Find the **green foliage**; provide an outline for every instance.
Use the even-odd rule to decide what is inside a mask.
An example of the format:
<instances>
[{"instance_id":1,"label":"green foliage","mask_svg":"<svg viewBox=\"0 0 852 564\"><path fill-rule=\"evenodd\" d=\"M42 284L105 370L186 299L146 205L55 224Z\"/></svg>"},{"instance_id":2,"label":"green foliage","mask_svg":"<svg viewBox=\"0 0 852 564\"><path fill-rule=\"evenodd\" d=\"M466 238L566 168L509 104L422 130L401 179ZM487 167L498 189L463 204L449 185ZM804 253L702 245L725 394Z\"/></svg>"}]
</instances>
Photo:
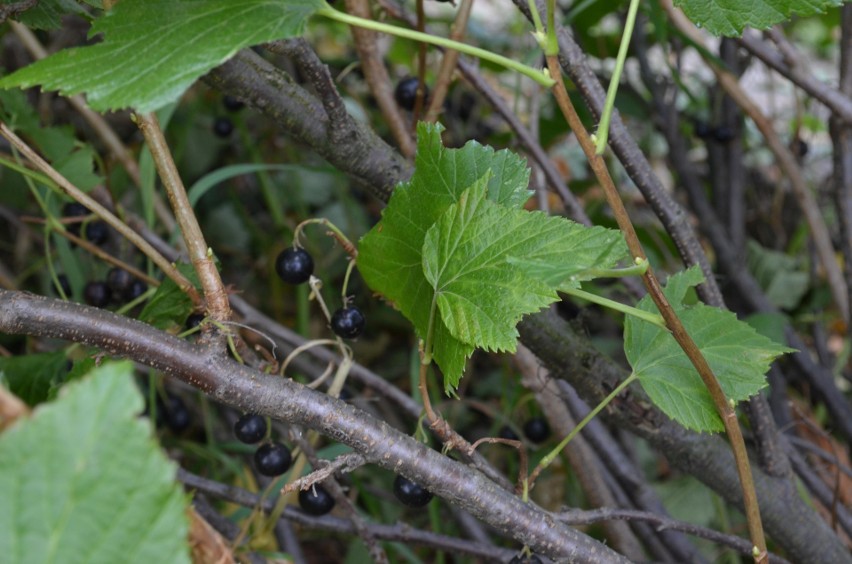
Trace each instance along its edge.
<instances>
[{"instance_id":1,"label":"green foliage","mask_svg":"<svg viewBox=\"0 0 852 564\"><path fill-rule=\"evenodd\" d=\"M139 315L139 320L150 324L160 329L166 329L182 324L193 308L192 301L171 278L165 278L152 297L147 303ZM185 275L193 284L197 288L201 287L192 265L185 263L176 264L179 271Z\"/></svg>"},{"instance_id":2,"label":"green foliage","mask_svg":"<svg viewBox=\"0 0 852 564\"><path fill-rule=\"evenodd\" d=\"M67 376L67 360L63 351L46 353L32 354L22 356L0 357L0 379L5 378L8 389L32 407L48 399L51 389L63 382Z\"/></svg>"},{"instance_id":3,"label":"green foliage","mask_svg":"<svg viewBox=\"0 0 852 564\"><path fill-rule=\"evenodd\" d=\"M771 341L740 320L731 312L699 303L689 306L684 303L688 290L703 281L703 275L697 266L670 277L665 290L665 294L712 369L727 397L735 401L743 401L767 385L764 376L772 361L779 355L793 350ZM694 367L671 334L648 322L629 316L625 323L625 351L627 358L643 387L656 405L668 415L686 427L699 431L723 431L724 426L716 411L711 397ZM647 295L636 307L651 312L658 312L652 301Z\"/></svg>"},{"instance_id":4,"label":"green foliage","mask_svg":"<svg viewBox=\"0 0 852 564\"><path fill-rule=\"evenodd\" d=\"M760 29L765 29L790 18L794 15L805 16L823 13L829 8L842 5L845 0L674 0L675 7L680 7L689 18L699 26L716 35L738 36L742 34L744 27L748 26Z\"/></svg>"},{"instance_id":5,"label":"green foliage","mask_svg":"<svg viewBox=\"0 0 852 564\"><path fill-rule=\"evenodd\" d=\"M521 158L507 151L497 152L472 141L460 149L445 149L440 141L441 126L419 125L414 177L396 188L379 224L360 241L358 267L368 285L388 299L413 323L420 337L431 344L434 359L444 374L447 392L456 387L462 375L466 358L477 348L514 351L518 334L515 327L524 314L535 312L557 299L556 288L576 284L590 267L607 268L625 256L626 249L619 233L602 228L588 228L565 219L522 210L527 197L528 170Z\"/></svg>"},{"instance_id":6,"label":"green foliage","mask_svg":"<svg viewBox=\"0 0 852 564\"><path fill-rule=\"evenodd\" d=\"M51 163L54 168L81 190L88 191L103 182L103 178L94 172L95 153L92 147L81 143L76 139L74 129L69 126L44 126L36 110L27 100L25 95L19 90L0 92L0 118L13 129L19 132L37 147Z\"/></svg>"},{"instance_id":7,"label":"green foliage","mask_svg":"<svg viewBox=\"0 0 852 564\"><path fill-rule=\"evenodd\" d=\"M809 288L809 276L807 272L801 269L797 259L786 254L764 248L754 241L750 240L747 247L747 267L764 290L768 299L779 308L790 310L797 306Z\"/></svg>"},{"instance_id":8,"label":"green foliage","mask_svg":"<svg viewBox=\"0 0 852 564\"><path fill-rule=\"evenodd\" d=\"M150 112L178 99L195 80L245 47L274 40L297 36L303 32L308 17L326 4L321 0L148 0L144 2L120 1L112 11L96 20L91 29L90 36L103 35L103 41L95 45L63 50L18 71L0 80L0 88L38 86L70 95L86 92L91 108L101 111L132 107L141 112Z\"/></svg>"},{"instance_id":9,"label":"green foliage","mask_svg":"<svg viewBox=\"0 0 852 564\"><path fill-rule=\"evenodd\" d=\"M131 378L133 366L128 362L108 364L95 370L78 383L69 384L61 398L37 410L30 419L21 421L0 436L0 491L4 492L0 512L0 553L11 562L61 562L71 563L156 562L189 563L184 495L174 480L175 469L152 440L150 423L138 417L144 403Z\"/></svg>"}]
</instances>

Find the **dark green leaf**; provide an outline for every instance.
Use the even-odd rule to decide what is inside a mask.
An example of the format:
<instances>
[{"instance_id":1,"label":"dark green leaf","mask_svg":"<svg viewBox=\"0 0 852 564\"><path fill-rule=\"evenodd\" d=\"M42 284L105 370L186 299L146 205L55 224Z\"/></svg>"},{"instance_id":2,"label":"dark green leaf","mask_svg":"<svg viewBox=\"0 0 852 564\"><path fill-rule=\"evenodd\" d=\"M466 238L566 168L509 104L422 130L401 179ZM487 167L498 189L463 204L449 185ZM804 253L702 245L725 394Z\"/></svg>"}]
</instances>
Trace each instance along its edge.
<instances>
[{"instance_id":1,"label":"dark green leaf","mask_svg":"<svg viewBox=\"0 0 852 564\"><path fill-rule=\"evenodd\" d=\"M98 19L92 27L90 36L103 35L103 41L94 45L62 50L0 80L1 88L41 86L48 90L58 90L65 95L85 93L92 109L104 111L131 107L141 112L150 112L178 99L194 81L214 67L226 61L242 48L279 39L301 35L308 18L326 4L321 0L147 0L119 2L112 11Z\"/></svg>"},{"instance_id":2,"label":"dark green leaf","mask_svg":"<svg viewBox=\"0 0 852 564\"><path fill-rule=\"evenodd\" d=\"M828 8L840 6L844 0L674 0L675 6L680 7L684 12L697 26L706 28L709 32L718 35L738 36L742 34L744 27L748 26L760 29L765 29L789 19L794 15L807 16L825 12Z\"/></svg>"},{"instance_id":3,"label":"dark green leaf","mask_svg":"<svg viewBox=\"0 0 852 564\"><path fill-rule=\"evenodd\" d=\"M29 354L24 356L0 357L0 373L7 383L10 390L30 406L34 406L47 400L52 386L60 385L67 377L67 360L63 351L49 353Z\"/></svg>"}]
</instances>

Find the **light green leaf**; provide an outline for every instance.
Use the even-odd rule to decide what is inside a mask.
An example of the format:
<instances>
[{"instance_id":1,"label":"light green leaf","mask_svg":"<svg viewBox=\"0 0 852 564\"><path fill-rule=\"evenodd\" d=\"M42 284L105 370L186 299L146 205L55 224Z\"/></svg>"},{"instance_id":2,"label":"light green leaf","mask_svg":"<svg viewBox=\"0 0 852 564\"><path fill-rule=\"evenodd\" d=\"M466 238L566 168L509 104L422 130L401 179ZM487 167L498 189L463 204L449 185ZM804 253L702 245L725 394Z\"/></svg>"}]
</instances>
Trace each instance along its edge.
<instances>
[{"instance_id":1,"label":"light green leaf","mask_svg":"<svg viewBox=\"0 0 852 564\"><path fill-rule=\"evenodd\" d=\"M79 382L67 385L59 400L36 409L31 419L22 420L0 436L0 491L4 494L0 507L0 553L8 562L116 563L189 563L184 495L175 481L175 466L165 457L152 438L150 423L138 417L144 403L132 380L133 364L123 362L104 365Z\"/></svg>"},{"instance_id":2,"label":"light green leaf","mask_svg":"<svg viewBox=\"0 0 852 564\"><path fill-rule=\"evenodd\" d=\"M558 299L556 292L543 281L528 275L522 267L508 262L508 258L523 256L535 258L544 252L551 253L558 245L560 235L568 235L560 229L571 224L567 220L499 205L487 200L485 192L488 174L462 194L458 203L451 206L428 231L423 247L423 271L435 293L441 321L454 337L465 343L490 350L515 350L518 334L515 327L523 315L537 311Z\"/></svg>"},{"instance_id":3,"label":"light green leaf","mask_svg":"<svg viewBox=\"0 0 852 564\"><path fill-rule=\"evenodd\" d=\"M94 45L63 50L47 58L32 64L0 80L1 88L41 86L48 90L58 90L66 96L86 92L89 105L98 112L131 107L140 112L150 112L178 99L197 78L226 61L242 48L279 39L301 35L308 18L326 4L321 0L147 0L119 2L114 9L96 21L90 32L91 37L103 33L103 41Z\"/></svg>"},{"instance_id":4,"label":"light green leaf","mask_svg":"<svg viewBox=\"0 0 852 564\"><path fill-rule=\"evenodd\" d=\"M825 12L828 8L842 5L844 0L675 0L674 5L681 8L687 16L697 25L716 35L738 36L742 34L744 27L748 26L760 29L765 29L790 18L794 15L807 16Z\"/></svg>"},{"instance_id":5,"label":"light green leaf","mask_svg":"<svg viewBox=\"0 0 852 564\"><path fill-rule=\"evenodd\" d=\"M397 186L379 224L363 237L359 244L358 268L370 288L392 302L414 325L421 338L426 337L433 292L422 271L422 247L428 230L448 207L458 200L462 192L490 170L491 174L488 184L488 198L508 206L520 208L529 197L528 184L529 171L521 158L508 151L496 151L472 141L460 149L445 149L441 140L442 126L420 123L418 127L418 148L415 160L415 172L411 180ZM466 359L475 348L455 339L441 323L435 327L434 356L443 373L461 375Z\"/></svg>"},{"instance_id":6,"label":"light green leaf","mask_svg":"<svg viewBox=\"0 0 852 564\"><path fill-rule=\"evenodd\" d=\"M562 218L522 209L527 196L528 172L520 158L505 151L497 152L472 142L458 150L446 150L441 143L439 126L420 125L415 173L410 182L398 185L380 222L359 243L358 267L369 287L385 296L413 323L418 334L425 342L431 335L432 356L443 372L446 390L450 393L462 377L465 361L475 348L515 351L517 336L516 326L524 314L535 312L557 299L556 289L586 276L586 270L592 266L608 267L627 253L619 234L602 228L589 229Z\"/></svg>"},{"instance_id":7,"label":"light green leaf","mask_svg":"<svg viewBox=\"0 0 852 564\"><path fill-rule=\"evenodd\" d=\"M30 406L34 406L48 399L51 388L61 383L68 376L67 360L63 351L49 353L31 354L22 356L0 357L0 377L4 378L10 390Z\"/></svg>"},{"instance_id":8,"label":"light green leaf","mask_svg":"<svg viewBox=\"0 0 852 564\"><path fill-rule=\"evenodd\" d=\"M687 330L702 352L728 398L739 402L755 394L766 385L765 374L773 360L779 355L793 350L776 343L761 335L745 322L739 321L733 313L699 303L688 307L682 303L689 289L703 281L703 276L697 266L671 277L665 289L665 293ZM696 370L670 334L647 322L628 315L625 324L625 351L627 358L643 387L656 405L668 415L686 427L700 431L722 431L724 426L716 411L712 400ZM650 297L645 297L637 304L640 309L657 312Z\"/></svg>"}]
</instances>

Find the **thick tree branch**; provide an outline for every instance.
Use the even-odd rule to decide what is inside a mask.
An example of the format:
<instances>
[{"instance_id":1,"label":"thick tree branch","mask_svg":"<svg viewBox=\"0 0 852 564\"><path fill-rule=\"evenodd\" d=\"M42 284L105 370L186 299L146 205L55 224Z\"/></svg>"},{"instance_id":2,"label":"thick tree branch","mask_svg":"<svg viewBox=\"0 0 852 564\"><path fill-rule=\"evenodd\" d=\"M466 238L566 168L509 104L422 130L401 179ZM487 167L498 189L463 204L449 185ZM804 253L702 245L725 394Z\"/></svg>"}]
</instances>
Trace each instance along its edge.
<instances>
[{"instance_id":1,"label":"thick tree branch","mask_svg":"<svg viewBox=\"0 0 852 564\"><path fill-rule=\"evenodd\" d=\"M505 491L476 471L438 453L350 405L289 380L263 374L136 321L102 310L19 292L0 291L0 331L69 340L89 345L158 369L203 391L214 399L237 408L313 429L360 452L368 461L415 481L450 503L461 507L505 534L552 558L575 562L625 562L624 558L597 542L559 523L536 507Z\"/></svg>"}]
</instances>

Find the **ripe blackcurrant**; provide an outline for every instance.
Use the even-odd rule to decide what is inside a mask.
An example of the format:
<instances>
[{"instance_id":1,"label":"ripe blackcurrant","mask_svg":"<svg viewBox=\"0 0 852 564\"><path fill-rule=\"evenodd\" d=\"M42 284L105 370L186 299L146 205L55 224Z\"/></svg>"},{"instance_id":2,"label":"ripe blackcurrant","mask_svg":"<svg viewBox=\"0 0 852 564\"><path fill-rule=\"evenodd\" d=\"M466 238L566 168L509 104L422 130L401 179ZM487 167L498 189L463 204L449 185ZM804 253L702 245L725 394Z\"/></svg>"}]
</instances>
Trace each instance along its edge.
<instances>
[{"instance_id":1,"label":"ripe blackcurrant","mask_svg":"<svg viewBox=\"0 0 852 564\"><path fill-rule=\"evenodd\" d=\"M365 317L355 306L349 306L336 310L331 317L331 328L334 333L340 337L346 339L355 339L362 333L365 325Z\"/></svg>"},{"instance_id":2,"label":"ripe blackcurrant","mask_svg":"<svg viewBox=\"0 0 852 564\"><path fill-rule=\"evenodd\" d=\"M134 278L131 282L129 286L123 294L123 296L127 302L132 301L138 298L144 294L148 289L147 285L144 281Z\"/></svg>"},{"instance_id":3,"label":"ripe blackcurrant","mask_svg":"<svg viewBox=\"0 0 852 564\"><path fill-rule=\"evenodd\" d=\"M181 433L189 427L191 422L191 415L183 400L176 396L169 396L166 403L166 422L169 428L175 433Z\"/></svg>"},{"instance_id":4,"label":"ripe blackcurrant","mask_svg":"<svg viewBox=\"0 0 852 564\"><path fill-rule=\"evenodd\" d=\"M281 252L276 259L275 264L276 271L281 279L287 283L296 285L308 281L313 272L314 267L314 263L310 254L302 248L296 248L290 247Z\"/></svg>"},{"instance_id":5,"label":"ripe blackcurrant","mask_svg":"<svg viewBox=\"0 0 852 564\"><path fill-rule=\"evenodd\" d=\"M244 108L245 104L241 101L233 96L225 95L222 100L223 105L226 110L230 112L236 112Z\"/></svg>"},{"instance_id":6,"label":"ripe blackcurrant","mask_svg":"<svg viewBox=\"0 0 852 564\"><path fill-rule=\"evenodd\" d=\"M291 463L291 452L286 446L279 443L267 443L260 446L254 454L254 461L256 469L260 474L271 477L275 477L280 475L287 471Z\"/></svg>"},{"instance_id":7,"label":"ripe blackcurrant","mask_svg":"<svg viewBox=\"0 0 852 564\"><path fill-rule=\"evenodd\" d=\"M121 268L116 267L109 270L107 274L107 283L110 289L114 294L119 295L123 294L130 285L133 280L133 276L127 271Z\"/></svg>"},{"instance_id":8,"label":"ripe blackcurrant","mask_svg":"<svg viewBox=\"0 0 852 564\"><path fill-rule=\"evenodd\" d=\"M221 138L228 138L233 131L234 127L232 122L229 118L225 117L217 117L214 121L213 126L213 130L216 135Z\"/></svg>"},{"instance_id":9,"label":"ripe blackcurrant","mask_svg":"<svg viewBox=\"0 0 852 564\"><path fill-rule=\"evenodd\" d=\"M185 326L187 330L192 329L199 326L205 317L205 315L201 313L191 313L187 318L185 322Z\"/></svg>"},{"instance_id":10,"label":"ripe blackcurrant","mask_svg":"<svg viewBox=\"0 0 852 564\"><path fill-rule=\"evenodd\" d=\"M64 217L73 218L84 217L90 214L89 209L77 202L69 202L64 205L62 212ZM69 232L77 236L80 236L80 223L67 224L66 228Z\"/></svg>"},{"instance_id":11,"label":"ripe blackcurrant","mask_svg":"<svg viewBox=\"0 0 852 564\"><path fill-rule=\"evenodd\" d=\"M109 238L109 230L108 226L105 222L98 220L92 221L86 224L85 229L85 238L90 242L98 246L103 245Z\"/></svg>"},{"instance_id":12,"label":"ripe blackcurrant","mask_svg":"<svg viewBox=\"0 0 852 564\"><path fill-rule=\"evenodd\" d=\"M400 475L396 475L393 486L393 491L398 500L406 506L417 508L423 507L429 503L434 495L418 484Z\"/></svg>"},{"instance_id":13,"label":"ripe blackcurrant","mask_svg":"<svg viewBox=\"0 0 852 564\"><path fill-rule=\"evenodd\" d=\"M550 429L547 421L543 418L539 417L528 419L524 425L523 429L524 433L529 440L535 443L541 443L548 439L550 435Z\"/></svg>"},{"instance_id":14,"label":"ripe blackcurrant","mask_svg":"<svg viewBox=\"0 0 852 564\"><path fill-rule=\"evenodd\" d=\"M398 105L404 109L411 111L414 109L418 87L420 83L417 77L410 77L400 80L394 92L394 97ZM423 95L424 101L428 96L428 87L424 85L423 90Z\"/></svg>"},{"instance_id":15,"label":"ripe blackcurrant","mask_svg":"<svg viewBox=\"0 0 852 564\"><path fill-rule=\"evenodd\" d=\"M734 139L735 135L735 131L731 127L720 125L714 129L713 135L715 140L720 143L725 143L729 142Z\"/></svg>"},{"instance_id":16,"label":"ripe blackcurrant","mask_svg":"<svg viewBox=\"0 0 852 564\"><path fill-rule=\"evenodd\" d=\"M58 287L55 281L53 285L53 288L57 295L61 296L64 292L65 297L71 298L72 290L69 280L65 274L58 274L57 277ZM59 291L61 287L62 292Z\"/></svg>"},{"instance_id":17,"label":"ripe blackcurrant","mask_svg":"<svg viewBox=\"0 0 852 564\"><path fill-rule=\"evenodd\" d=\"M247 444L254 444L262 440L265 436L267 432L267 424L266 420L263 416L255 414L245 414L234 424L234 433L238 440Z\"/></svg>"},{"instance_id":18,"label":"ripe blackcurrant","mask_svg":"<svg viewBox=\"0 0 852 564\"><path fill-rule=\"evenodd\" d=\"M520 440L520 438L510 426L504 425L499 429L498 433L498 437L503 439L514 440Z\"/></svg>"},{"instance_id":19,"label":"ripe blackcurrant","mask_svg":"<svg viewBox=\"0 0 852 564\"><path fill-rule=\"evenodd\" d=\"M695 120L693 127L693 130L696 136L701 139L706 139L712 136L714 132L713 128L705 121L701 120Z\"/></svg>"},{"instance_id":20,"label":"ripe blackcurrant","mask_svg":"<svg viewBox=\"0 0 852 564\"><path fill-rule=\"evenodd\" d=\"M83 294L84 300L89 305L96 307L104 307L109 304L111 296L110 290L106 282L100 281L93 281L86 284Z\"/></svg>"},{"instance_id":21,"label":"ripe blackcurrant","mask_svg":"<svg viewBox=\"0 0 852 564\"><path fill-rule=\"evenodd\" d=\"M335 500L327 490L318 484L314 484L307 490L300 491L298 496L299 504L304 512L314 516L321 516L327 514L332 510L335 504Z\"/></svg>"}]
</instances>

